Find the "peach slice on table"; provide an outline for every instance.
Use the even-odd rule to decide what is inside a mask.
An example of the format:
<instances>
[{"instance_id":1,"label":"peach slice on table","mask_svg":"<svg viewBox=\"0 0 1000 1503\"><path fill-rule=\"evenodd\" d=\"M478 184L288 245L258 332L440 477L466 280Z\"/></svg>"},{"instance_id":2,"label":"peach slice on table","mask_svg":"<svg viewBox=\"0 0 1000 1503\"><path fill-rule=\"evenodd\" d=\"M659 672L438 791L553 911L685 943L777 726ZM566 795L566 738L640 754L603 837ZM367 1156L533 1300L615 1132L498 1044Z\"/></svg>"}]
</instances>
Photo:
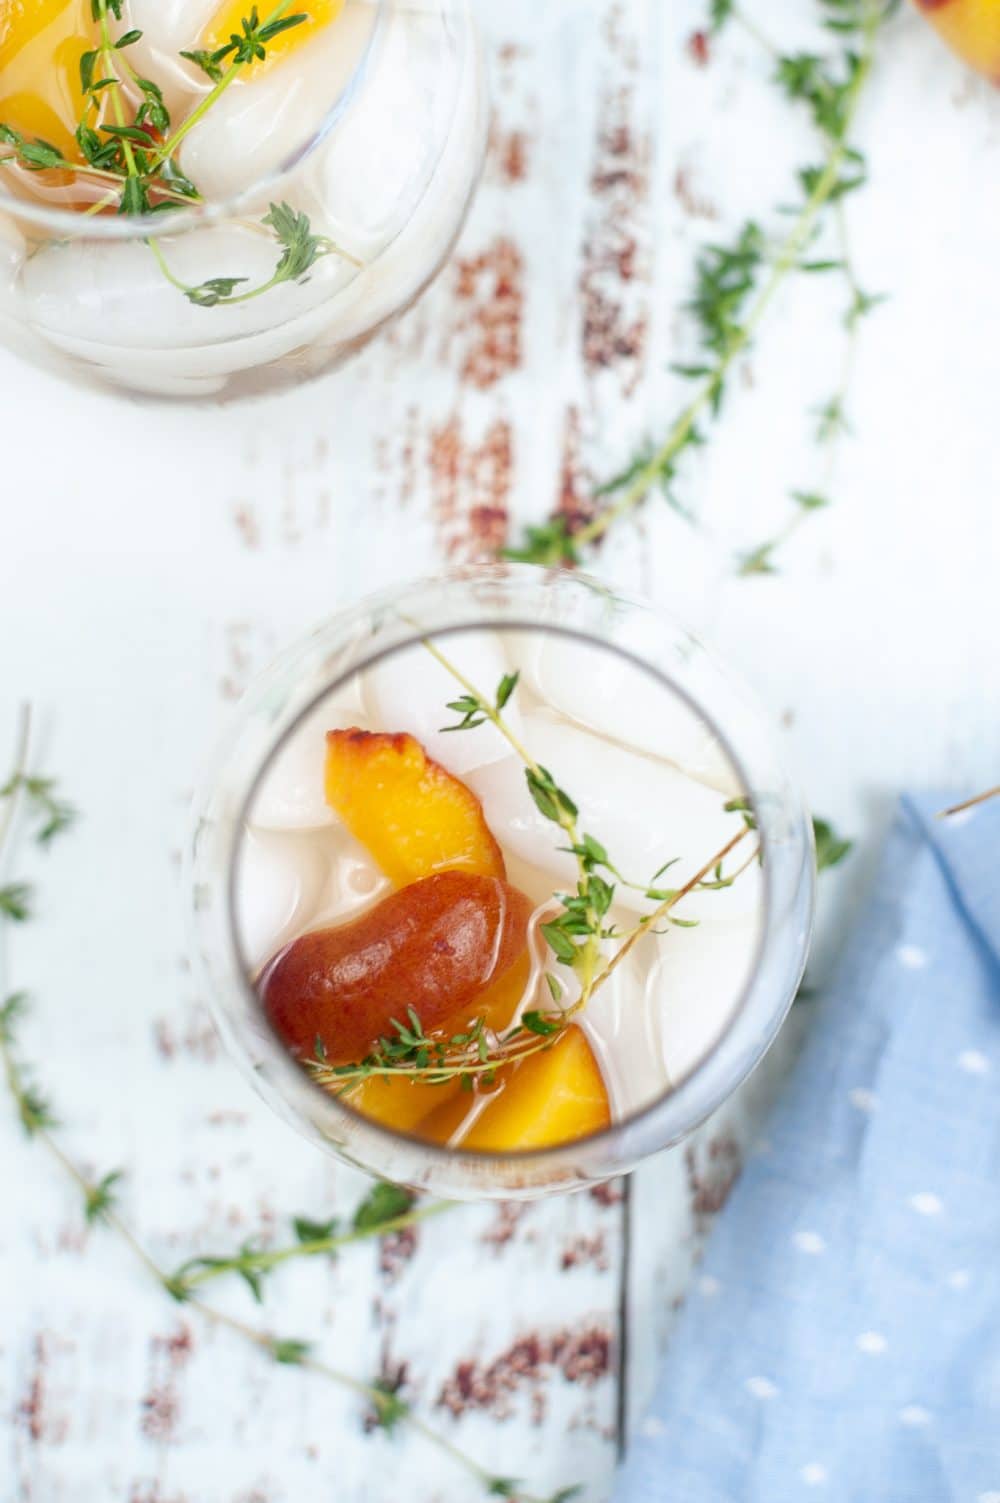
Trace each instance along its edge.
<instances>
[{"instance_id":1,"label":"peach slice on table","mask_svg":"<svg viewBox=\"0 0 1000 1503\"><path fill-rule=\"evenodd\" d=\"M498 878L446 870L413 882L349 923L305 933L285 948L263 970L257 985L267 1016L289 1049L300 1058L313 1058L318 1037L333 1065L363 1060L379 1038L394 1037L393 1019L404 1021L412 1008L428 1035L437 1030L458 1031L487 993L524 960L531 900Z\"/></svg>"},{"instance_id":2,"label":"peach slice on table","mask_svg":"<svg viewBox=\"0 0 1000 1503\"><path fill-rule=\"evenodd\" d=\"M456 1144L456 1148L496 1153L551 1147L592 1134L610 1125L610 1107L606 1086L586 1035L574 1024L551 1046L502 1071L497 1084L466 1132ZM464 1091L460 1097L446 1102L416 1127L417 1132L435 1142L448 1143L460 1128L475 1099Z\"/></svg>"},{"instance_id":3,"label":"peach slice on table","mask_svg":"<svg viewBox=\"0 0 1000 1503\"><path fill-rule=\"evenodd\" d=\"M409 734L389 734L350 729L328 732L325 789L327 801L390 879L400 888L437 872L455 870L503 880L506 874L502 853L486 822L480 802L468 788L427 755L420 743Z\"/></svg>"},{"instance_id":4,"label":"peach slice on table","mask_svg":"<svg viewBox=\"0 0 1000 1503\"><path fill-rule=\"evenodd\" d=\"M1000 85L1000 0L915 0L916 6L952 49L975 69Z\"/></svg>"}]
</instances>

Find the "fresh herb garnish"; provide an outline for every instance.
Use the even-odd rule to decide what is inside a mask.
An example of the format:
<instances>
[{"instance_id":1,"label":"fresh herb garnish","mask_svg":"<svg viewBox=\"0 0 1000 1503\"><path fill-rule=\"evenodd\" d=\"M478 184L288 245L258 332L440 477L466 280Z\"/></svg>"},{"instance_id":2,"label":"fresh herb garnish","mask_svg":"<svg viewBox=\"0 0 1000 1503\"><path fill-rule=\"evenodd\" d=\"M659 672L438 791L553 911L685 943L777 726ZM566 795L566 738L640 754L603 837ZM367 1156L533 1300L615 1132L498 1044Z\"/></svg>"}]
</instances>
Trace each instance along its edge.
<instances>
[{"instance_id":1,"label":"fresh herb garnish","mask_svg":"<svg viewBox=\"0 0 1000 1503\"><path fill-rule=\"evenodd\" d=\"M821 872L837 866L849 855L853 848L853 842L838 835L829 822L820 818L813 818L813 827L816 851L817 870Z\"/></svg>"},{"instance_id":2,"label":"fresh herb garnish","mask_svg":"<svg viewBox=\"0 0 1000 1503\"><path fill-rule=\"evenodd\" d=\"M685 453L706 442L702 422L719 416L735 361L749 350L784 280L792 274L840 273L847 287L845 359L839 383L818 413L817 440L828 447L823 484L791 490L792 511L786 527L736 560L740 575L774 574L778 550L807 518L829 504L836 439L846 430L845 408L859 323L882 300L860 286L848 248L844 199L865 185L865 161L853 138L857 109L872 68L878 32L897 0L819 0L822 27L841 44L835 54L785 53L766 40L732 0L710 0L711 32L738 21L774 56L774 81L785 97L808 108L825 150L821 162L800 168L796 178L799 197L790 229L778 237L765 232L757 218L746 221L730 242L705 246L696 263L694 292L688 304L700 345L696 359L671 367L692 389L660 443L646 448L596 493L608 501L590 520L574 528L561 513L545 524L530 526L519 544L502 552L505 558L548 566L577 564L586 551L658 489L685 516L691 515L674 491L680 462ZM834 218L839 245L835 255L816 256L812 250L827 218Z\"/></svg>"},{"instance_id":3,"label":"fresh herb garnish","mask_svg":"<svg viewBox=\"0 0 1000 1503\"><path fill-rule=\"evenodd\" d=\"M166 279L197 306L207 308L222 305L235 305L252 301L288 281L300 282L318 261L331 254L353 261L331 239L313 234L309 217L284 202L271 204L268 214L263 217L262 223L271 229L282 250L275 272L267 281L255 288L236 292L248 279L240 277L216 277L194 286L184 283L171 272L159 242L152 239L148 242Z\"/></svg>"},{"instance_id":4,"label":"fresh herb garnish","mask_svg":"<svg viewBox=\"0 0 1000 1503\"><path fill-rule=\"evenodd\" d=\"M506 1496L514 1503L560 1503L571 1495L572 1489L543 1500L512 1483L513 1491L496 1492L497 1477L476 1459L415 1415L383 1377L361 1380L319 1359L311 1342L262 1330L207 1304L194 1293L194 1286L229 1270L240 1274L260 1298L263 1276L281 1261L336 1252L338 1246L384 1234L447 1209L443 1203L396 1214L409 1193L377 1184L355 1213L353 1229L337 1239L334 1225L298 1218L296 1245L266 1253L246 1248L233 1259L197 1259L175 1274L167 1273L145 1249L119 1212L115 1197L124 1175L118 1169L95 1177L81 1169L53 1133L58 1125L53 1108L35 1083L18 1050L18 1028L28 1014L26 994L14 992L0 1006L0 1065L24 1130L43 1147L80 1194L85 1222L112 1232L171 1299L179 1300L212 1326L229 1331L279 1365L296 1367L362 1398L375 1412L378 1423L388 1430L406 1423L467 1473L486 1496ZM54 782L29 775L30 716L23 715L14 773L0 791L0 858L4 855L17 806L25 806L41 825L36 837L46 843L69 826L69 806L56 798ZM52 800L65 813L56 830L46 835ZM309 1237L314 1230L330 1236Z\"/></svg>"}]
</instances>

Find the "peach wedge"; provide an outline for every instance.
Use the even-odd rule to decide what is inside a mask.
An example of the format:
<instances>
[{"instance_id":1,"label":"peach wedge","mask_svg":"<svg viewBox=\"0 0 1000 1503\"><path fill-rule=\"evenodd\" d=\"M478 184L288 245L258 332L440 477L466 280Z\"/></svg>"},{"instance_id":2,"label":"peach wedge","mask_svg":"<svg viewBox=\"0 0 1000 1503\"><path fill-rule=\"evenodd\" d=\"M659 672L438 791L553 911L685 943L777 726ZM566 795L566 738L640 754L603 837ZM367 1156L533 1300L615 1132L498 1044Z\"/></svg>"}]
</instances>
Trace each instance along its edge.
<instances>
[{"instance_id":1,"label":"peach wedge","mask_svg":"<svg viewBox=\"0 0 1000 1503\"><path fill-rule=\"evenodd\" d=\"M915 0L916 6L952 49L975 69L1000 85L1000 0Z\"/></svg>"},{"instance_id":2,"label":"peach wedge","mask_svg":"<svg viewBox=\"0 0 1000 1503\"><path fill-rule=\"evenodd\" d=\"M501 851L486 823L481 805L473 792L428 756L418 741L408 734L384 734L351 729L328 732L325 783L326 799L357 839L366 847L385 874L399 887L441 871L454 870L503 879L506 871Z\"/></svg>"}]
</instances>

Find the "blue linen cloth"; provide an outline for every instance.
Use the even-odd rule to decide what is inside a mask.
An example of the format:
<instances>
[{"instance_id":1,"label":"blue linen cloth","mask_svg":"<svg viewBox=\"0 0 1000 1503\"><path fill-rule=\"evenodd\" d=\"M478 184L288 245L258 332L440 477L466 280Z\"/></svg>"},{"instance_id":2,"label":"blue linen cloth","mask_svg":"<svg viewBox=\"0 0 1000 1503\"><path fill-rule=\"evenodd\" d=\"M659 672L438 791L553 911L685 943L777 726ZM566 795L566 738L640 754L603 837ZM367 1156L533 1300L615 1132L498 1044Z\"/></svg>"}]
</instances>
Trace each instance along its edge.
<instances>
[{"instance_id":1,"label":"blue linen cloth","mask_svg":"<svg viewBox=\"0 0 1000 1503\"><path fill-rule=\"evenodd\" d=\"M672 1342L651 1411L642 1423L615 1493L616 1503L992 1503L1000 1503L1000 802L944 821L934 818L948 798L921 797L902 800L873 893L786 1093L717 1227Z\"/></svg>"}]
</instances>

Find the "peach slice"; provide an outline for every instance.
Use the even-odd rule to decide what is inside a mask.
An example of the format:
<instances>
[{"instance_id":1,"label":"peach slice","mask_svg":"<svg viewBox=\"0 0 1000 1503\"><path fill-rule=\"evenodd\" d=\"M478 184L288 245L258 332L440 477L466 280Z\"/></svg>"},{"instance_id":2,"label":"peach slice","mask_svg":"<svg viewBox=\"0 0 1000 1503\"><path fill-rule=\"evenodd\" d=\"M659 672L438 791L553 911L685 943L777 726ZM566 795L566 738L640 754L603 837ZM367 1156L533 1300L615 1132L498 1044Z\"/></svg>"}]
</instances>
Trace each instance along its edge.
<instances>
[{"instance_id":1,"label":"peach slice","mask_svg":"<svg viewBox=\"0 0 1000 1503\"><path fill-rule=\"evenodd\" d=\"M495 1153L549 1147L584 1137L610 1125L610 1104L601 1072L585 1034L574 1025L550 1048L533 1055L507 1071L457 1147ZM418 1126L419 1135L446 1144L459 1128L474 1099L466 1092L460 1097L446 1102Z\"/></svg>"},{"instance_id":2,"label":"peach slice","mask_svg":"<svg viewBox=\"0 0 1000 1503\"><path fill-rule=\"evenodd\" d=\"M1000 0L915 0L917 9L921 11L953 50L973 67L994 81L1000 84Z\"/></svg>"},{"instance_id":3,"label":"peach slice","mask_svg":"<svg viewBox=\"0 0 1000 1503\"><path fill-rule=\"evenodd\" d=\"M458 1077L437 1085L429 1085L403 1078L373 1076L363 1082L345 1098L354 1109L395 1130L422 1136L420 1123L460 1097L467 1109L472 1100ZM518 961L474 999L470 1006L468 1021L482 1017L489 1028L500 1032L509 1025L526 987L530 969L530 959L526 951Z\"/></svg>"},{"instance_id":4,"label":"peach slice","mask_svg":"<svg viewBox=\"0 0 1000 1503\"><path fill-rule=\"evenodd\" d=\"M331 1063L348 1063L365 1058L378 1038L395 1035L393 1019L406 1022L408 1007L413 1009L428 1034L453 1021L459 1027L474 1010L478 999L523 959L532 904L526 896L499 879L450 870L415 881L350 923L305 933L280 952L263 971L257 987L271 1023L292 1052L303 1058L313 1058L317 1037L321 1038Z\"/></svg>"},{"instance_id":5,"label":"peach slice","mask_svg":"<svg viewBox=\"0 0 1000 1503\"><path fill-rule=\"evenodd\" d=\"M422 1137L421 1122L460 1097L468 1103L472 1098L462 1088L460 1079L456 1079L434 1086L407 1080L373 1076L363 1082L345 1098L352 1108L383 1125L400 1132Z\"/></svg>"},{"instance_id":6,"label":"peach slice","mask_svg":"<svg viewBox=\"0 0 1000 1503\"><path fill-rule=\"evenodd\" d=\"M29 5L11 0L0 0L0 120L30 136L39 136L56 146L69 160L81 159L74 133L84 108L80 77L80 58L98 39L88 0L35 0Z\"/></svg>"},{"instance_id":7,"label":"peach slice","mask_svg":"<svg viewBox=\"0 0 1000 1503\"><path fill-rule=\"evenodd\" d=\"M502 853L487 824L478 798L461 782L428 756L418 741L408 734L384 734L353 729L328 732L325 782L326 800L399 888L437 872L452 870L503 879L506 873Z\"/></svg>"}]
</instances>

